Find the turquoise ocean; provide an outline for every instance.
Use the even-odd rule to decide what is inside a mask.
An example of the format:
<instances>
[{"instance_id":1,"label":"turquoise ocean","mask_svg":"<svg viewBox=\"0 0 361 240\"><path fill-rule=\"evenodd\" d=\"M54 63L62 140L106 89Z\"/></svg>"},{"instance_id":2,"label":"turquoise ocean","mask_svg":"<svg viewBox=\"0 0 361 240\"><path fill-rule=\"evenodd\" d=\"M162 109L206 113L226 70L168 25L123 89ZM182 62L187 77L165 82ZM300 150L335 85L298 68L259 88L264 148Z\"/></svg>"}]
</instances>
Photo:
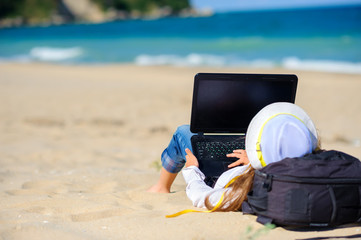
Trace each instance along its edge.
<instances>
[{"instance_id":1,"label":"turquoise ocean","mask_svg":"<svg viewBox=\"0 0 361 240\"><path fill-rule=\"evenodd\" d=\"M210 66L219 67L247 67L264 68L283 67L289 69L316 70L332 72L341 72L361 74L361 6L338 7L248 11L219 13L206 17L189 17L185 18L173 17L158 19L117 21L98 24L71 24L55 26L6 28L0 29L0 62L48 62L60 64L102 64L127 63L142 65Z\"/></svg>"}]
</instances>

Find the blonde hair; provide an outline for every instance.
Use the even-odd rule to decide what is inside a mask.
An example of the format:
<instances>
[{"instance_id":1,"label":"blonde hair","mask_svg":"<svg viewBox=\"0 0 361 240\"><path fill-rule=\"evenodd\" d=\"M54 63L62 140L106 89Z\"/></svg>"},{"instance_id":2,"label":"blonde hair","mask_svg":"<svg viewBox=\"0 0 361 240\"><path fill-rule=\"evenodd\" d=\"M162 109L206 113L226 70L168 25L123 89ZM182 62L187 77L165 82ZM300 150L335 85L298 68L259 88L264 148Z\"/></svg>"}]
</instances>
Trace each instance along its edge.
<instances>
[{"instance_id":1,"label":"blonde hair","mask_svg":"<svg viewBox=\"0 0 361 240\"><path fill-rule=\"evenodd\" d=\"M247 200L247 195L248 193L251 189L253 185L254 171L256 171L252 168L250 168L247 172L238 178L229 186L230 190L231 191L226 191L223 201L215 211L223 212L232 211L237 211L241 209L241 206L244 201ZM209 198L211 196L207 196L205 200L205 206L210 210L214 208L214 206L210 203Z\"/></svg>"}]
</instances>

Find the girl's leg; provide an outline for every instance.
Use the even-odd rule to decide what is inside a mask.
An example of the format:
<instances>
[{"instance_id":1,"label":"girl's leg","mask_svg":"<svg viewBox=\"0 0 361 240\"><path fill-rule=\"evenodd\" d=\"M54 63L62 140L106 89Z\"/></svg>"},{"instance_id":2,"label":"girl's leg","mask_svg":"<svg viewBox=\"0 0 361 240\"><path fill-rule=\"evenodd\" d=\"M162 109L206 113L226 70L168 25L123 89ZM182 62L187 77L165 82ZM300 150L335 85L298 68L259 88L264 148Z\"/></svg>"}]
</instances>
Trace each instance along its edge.
<instances>
[{"instance_id":1,"label":"girl's leg","mask_svg":"<svg viewBox=\"0 0 361 240\"><path fill-rule=\"evenodd\" d=\"M163 166L161 169L161 170L159 179L157 183L147 190L149 192L168 193L170 193L170 190L171 186L175 179L177 175L177 173L171 173L167 171Z\"/></svg>"},{"instance_id":2,"label":"girl's leg","mask_svg":"<svg viewBox=\"0 0 361 240\"><path fill-rule=\"evenodd\" d=\"M163 152L161 158L162 163L162 167L159 179L157 183L148 190L148 192L158 192L169 193L171 186L175 179L178 173L183 167L185 163L185 149L188 148L192 150L190 139L193 134L190 131L189 125L181 125L174 134L172 139L169 144L169 145Z\"/></svg>"}]
</instances>

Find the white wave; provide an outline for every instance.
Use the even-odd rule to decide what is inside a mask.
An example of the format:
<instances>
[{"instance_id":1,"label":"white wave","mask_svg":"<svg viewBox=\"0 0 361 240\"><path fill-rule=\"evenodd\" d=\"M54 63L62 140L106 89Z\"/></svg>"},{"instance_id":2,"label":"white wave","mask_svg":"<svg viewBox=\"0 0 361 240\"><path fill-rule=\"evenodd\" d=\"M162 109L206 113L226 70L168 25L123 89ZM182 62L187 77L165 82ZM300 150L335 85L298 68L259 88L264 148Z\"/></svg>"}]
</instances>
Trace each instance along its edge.
<instances>
[{"instance_id":1,"label":"white wave","mask_svg":"<svg viewBox=\"0 0 361 240\"><path fill-rule=\"evenodd\" d=\"M27 63L31 62L31 59L29 55L14 55L16 56L6 57L0 57L0 63L5 63L9 61L20 63Z\"/></svg>"},{"instance_id":2,"label":"white wave","mask_svg":"<svg viewBox=\"0 0 361 240\"><path fill-rule=\"evenodd\" d=\"M285 58L280 62L267 59L246 60L228 56L221 56L193 53L186 56L170 55L159 55L155 56L149 55L140 55L135 59L135 63L139 65L164 65L187 66L200 66L239 67L256 68L269 69L277 67L282 67L287 69L296 70L316 71L327 72L344 73L361 74L361 62L356 63L326 60L302 60L296 57L291 57Z\"/></svg>"},{"instance_id":3,"label":"white wave","mask_svg":"<svg viewBox=\"0 0 361 240\"><path fill-rule=\"evenodd\" d=\"M361 74L361 62L356 63L348 62L337 61L317 60L301 60L296 57L288 57L290 58L285 58L282 62L282 66L287 69L298 70L302 70L321 71L325 72L346 73Z\"/></svg>"},{"instance_id":4,"label":"white wave","mask_svg":"<svg viewBox=\"0 0 361 240\"><path fill-rule=\"evenodd\" d=\"M139 65L164 65L187 66L205 66L228 67L240 66L255 67L270 68L275 67L275 64L271 61L263 59L260 59L252 61L247 61L227 56L221 56L206 54L199 54L193 53L186 56L170 55L161 55L153 56L144 54L140 55L135 58L135 63Z\"/></svg>"},{"instance_id":5,"label":"white wave","mask_svg":"<svg viewBox=\"0 0 361 240\"><path fill-rule=\"evenodd\" d=\"M204 65L217 66L224 66L225 62L224 58L212 55L190 54L184 57L176 55L159 55L155 56L147 55L143 54L136 57L135 62L136 64L141 65L165 65L188 66L200 66Z\"/></svg>"},{"instance_id":6,"label":"white wave","mask_svg":"<svg viewBox=\"0 0 361 240\"><path fill-rule=\"evenodd\" d=\"M43 61L62 61L67 60L78 57L83 53L82 49L80 47L64 48L43 47L35 47L30 50L30 54L29 54L31 59Z\"/></svg>"}]
</instances>

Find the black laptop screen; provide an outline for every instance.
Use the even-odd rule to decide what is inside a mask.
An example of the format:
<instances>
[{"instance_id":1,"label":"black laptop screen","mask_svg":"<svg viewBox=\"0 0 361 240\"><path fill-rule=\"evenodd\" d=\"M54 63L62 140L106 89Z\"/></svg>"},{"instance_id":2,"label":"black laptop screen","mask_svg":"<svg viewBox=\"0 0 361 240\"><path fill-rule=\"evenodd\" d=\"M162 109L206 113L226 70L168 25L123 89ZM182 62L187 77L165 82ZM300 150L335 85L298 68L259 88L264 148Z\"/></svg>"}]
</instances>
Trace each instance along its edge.
<instances>
[{"instance_id":1,"label":"black laptop screen","mask_svg":"<svg viewBox=\"0 0 361 240\"><path fill-rule=\"evenodd\" d=\"M199 132L206 133L245 133L250 122L254 115L265 106L274 102L294 102L295 98L297 83L297 77L293 75L236 74L197 74L195 78L193 98L191 124L191 131L195 133Z\"/></svg>"}]
</instances>

